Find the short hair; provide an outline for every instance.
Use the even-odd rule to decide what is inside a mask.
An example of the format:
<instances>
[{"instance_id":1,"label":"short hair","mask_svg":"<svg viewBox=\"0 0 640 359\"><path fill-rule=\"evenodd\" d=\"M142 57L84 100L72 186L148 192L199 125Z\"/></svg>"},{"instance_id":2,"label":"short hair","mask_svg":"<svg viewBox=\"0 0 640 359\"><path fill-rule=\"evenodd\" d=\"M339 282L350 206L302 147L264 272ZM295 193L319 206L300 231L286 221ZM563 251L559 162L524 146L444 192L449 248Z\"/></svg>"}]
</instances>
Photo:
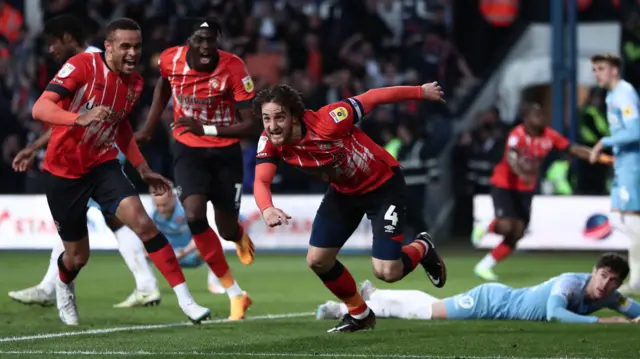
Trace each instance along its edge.
<instances>
[{"instance_id":1,"label":"short hair","mask_svg":"<svg viewBox=\"0 0 640 359\"><path fill-rule=\"evenodd\" d=\"M525 116L530 115L532 112L537 111L541 111L542 109L541 105L539 103L531 101L528 101L523 103L521 108L522 110L522 115Z\"/></svg>"},{"instance_id":2,"label":"short hair","mask_svg":"<svg viewBox=\"0 0 640 359\"><path fill-rule=\"evenodd\" d=\"M71 15L65 14L54 17L47 22L44 27L43 32L44 36L50 36L62 40L65 34L68 34L82 46L86 42L85 29L81 24L80 20Z\"/></svg>"},{"instance_id":3,"label":"short hair","mask_svg":"<svg viewBox=\"0 0 640 359\"><path fill-rule=\"evenodd\" d=\"M119 18L112 21L107 25L106 30L106 36L108 40L114 32L118 30L122 30L141 31L139 24L135 21L129 18Z\"/></svg>"},{"instance_id":4,"label":"short hair","mask_svg":"<svg viewBox=\"0 0 640 359\"><path fill-rule=\"evenodd\" d=\"M619 275L621 281L624 281L628 275L630 270L629 265L627 260L624 256L614 253L606 253L599 257L595 265L595 269L606 268Z\"/></svg>"},{"instance_id":5,"label":"short hair","mask_svg":"<svg viewBox=\"0 0 640 359\"><path fill-rule=\"evenodd\" d=\"M618 68L622 67L621 66L621 61L620 57L614 54L608 53L604 53L606 54L597 54L591 57L591 61L592 63L603 62L607 63L612 66Z\"/></svg>"},{"instance_id":6,"label":"short hair","mask_svg":"<svg viewBox=\"0 0 640 359\"><path fill-rule=\"evenodd\" d=\"M266 103L273 102L278 104L285 108L291 115L297 118L302 118L305 112L305 106L301 95L298 91L287 85L281 84L282 85L277 85L259 92L254 99L253 104L253 111L256 116L261 116L262 105Z\"/></svg>"}]
</instances>

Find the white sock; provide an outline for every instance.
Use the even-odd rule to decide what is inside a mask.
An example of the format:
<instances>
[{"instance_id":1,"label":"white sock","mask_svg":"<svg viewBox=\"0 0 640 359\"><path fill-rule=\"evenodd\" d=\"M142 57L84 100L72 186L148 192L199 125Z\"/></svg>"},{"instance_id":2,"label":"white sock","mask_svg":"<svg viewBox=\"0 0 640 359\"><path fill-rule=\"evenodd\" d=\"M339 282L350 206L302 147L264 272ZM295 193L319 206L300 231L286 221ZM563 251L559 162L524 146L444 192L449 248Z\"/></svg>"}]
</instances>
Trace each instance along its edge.
<instances>
[{"instance_id":1,"label":"white sock","mask_svg":"<svg viewBox=\"0 0 640 359\"><path fill-rule=\"evenodd\" d=\"M358 319L363 319L367 317L370 314L371 310L370 308L367 308L364 312L356 315L351 315L353 318ZM346 305L345 306L346 308Z\"/></svg>"},{"instance_id":2,"label":"white sock","mask_svg":"<svg viewBox=\"0 0 640 359\"><path fill-rule=\"evenodd\" d=\"M496 262L496 261L492 254L488 252L485 256L476 266L477 269L491 269L495 266Z\"/></svg>"},{"instance_id":3,"label":"white sock","mask_svg":"<svg viewBox=\"0 0 640 359\"><path fill-rule=\"evenodd\" d=\"M210 285L213 285L217 287L223 287L223 286L219 279L213 272L210 268L206 268L208 269L207 283Z\"/></svg>"},{"instance_id":4,"label":"white sock","mask_svg":"<svg viewBox=\"0 0 640 359\"><path fill-rule=\"evenodd\" d=\"M628 252L628 259L630 268L629 285L636 289L640 289L640 216L624 214L622 219L622 223L624 227L624 232L629 236L630 242L630 246Z\"/></svg>"},{"instance_id":5,"label":"white sock","mask_svg":"<svg viewBox=\"0 0 640 359\"><path fill-rule=\"evenodd\" d=\"M244 293L235 280L233 284L231 287L225 289L230 299L234 297L243 295Z\"/></svg>"},{"instance_id":6,"label":"white sock","mask_svg":"<svg viewBox=\"0 0 640 359\"><path fill-rule=\"evenodd\" d=\"M431 309L433 303L439 301L439 299L421 291L415 290L382 290L378 289L371 294L370 300L366 304L375 312L377 317L385 318L418 319L427 320L431 319L432 310Z\"/></svg>"},{"instance_id":7,"label":"white sock","mask_svg":"<svg viewBox=\"0 0 640 359\"><path fill-rule=\"evenodd\" d=\"M64 251L64 246L62 240L57 240L53 246L51 254L48 268L46 273L39 285L46 294L51 295L55 292L56 279L59 277L59 270L57 262L59 257Z\"/></svg>"},{"instance_id":8,"label":"white sock","mask_svg":"<svg viewBox=\"0 0 640 359\"><path fill-rule=\"evenodd\" d=\"M194 303L195 303L194 299L191 294L189 290L186 282L183 282L183 283L176 285L173 289L177 297L178 301L180 307L183 308L187 305Z\"/></svg>"},{"instance_id":9,"label":"white sock","mask_svg":"<svg viewBox=\"0 0 640 359\"><path fill-rule=\"evenodd\" d=\"M135 278L136 284L136 289L139 291L148 292L153 291L158 289L157 281L145 257L144 244L130 228L124 226L113 233L118 241L118 249L125 262Z\"/></svg>"}]
</instances>

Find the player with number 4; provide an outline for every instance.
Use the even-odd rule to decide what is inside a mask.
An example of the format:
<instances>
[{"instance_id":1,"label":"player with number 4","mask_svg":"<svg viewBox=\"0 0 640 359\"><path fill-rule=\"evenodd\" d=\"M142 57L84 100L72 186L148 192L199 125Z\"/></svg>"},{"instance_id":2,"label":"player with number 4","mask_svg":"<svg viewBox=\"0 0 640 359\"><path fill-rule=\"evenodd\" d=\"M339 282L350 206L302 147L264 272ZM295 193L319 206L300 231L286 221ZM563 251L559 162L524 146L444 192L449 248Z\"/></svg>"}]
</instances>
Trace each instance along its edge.
<instances>
[{"instance_id":1,"label":"player with number 4","mask_svg":"<svg viewBox=\"0 0 640 359\"><path fill-rule=\"evenodd\" d=\"M446 280L446 267L436 251L427 232L420 233L411 244L403 246L404 225L407 198L405 182L398 162L357 127L356 123L376 106L410 100L443 101L441 87L435 82L419 86L398 86L370 90L363 94L325 106L317 111L306 110L300 94L287 85L280 85L260 92L253 101L254 113L261 116L265 129L258 143L254 196L265 222L271 227L287 224L291 217L273 204L270 186L276 173L277 163L281 160L332 184L321 203L313 223L306 262L329 290L347 306L348 312L339 324L328 332L349 332L374 328L375 316L358 292L354 279L349 272L336 258L341 248L358 227L365 215L371 220L373 233L372 256L375 277L388 282L394 282L403 278L421 264L435 287L442 287Z\"/></svg>"}]
</instances>

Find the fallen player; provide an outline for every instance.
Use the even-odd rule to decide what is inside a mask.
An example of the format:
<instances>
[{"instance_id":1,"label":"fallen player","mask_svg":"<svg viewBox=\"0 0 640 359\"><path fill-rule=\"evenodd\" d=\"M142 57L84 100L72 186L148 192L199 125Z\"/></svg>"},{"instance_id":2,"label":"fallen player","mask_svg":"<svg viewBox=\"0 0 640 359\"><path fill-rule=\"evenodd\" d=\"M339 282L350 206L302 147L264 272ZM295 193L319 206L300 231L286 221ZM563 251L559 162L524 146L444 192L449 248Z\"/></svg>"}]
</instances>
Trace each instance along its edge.
<instances>
[{"instance_id":1,"label":"fallen player","mask_svg":"<svg viewBox=\"0 0 640 359\"><path fill-rule=\"evenodd\" d=\"M640 304L618 292L618 289L629 273L629 266L626 258L616 254L604 254L597 261L591 273L564 273L535 286L516 289L502 284L490 283L480 285L464 293L441 300L419 290L384 290L375 288L370 281L365 281L360 288L360 294L378 317L427 320L436 319L497 319L539 321L555 321L567 323L640 323ZM348 312L345 304L333 301L328 301L317 308L316 319L339 319ZM590 314L606 307L624 315L624 317L598 317Z\"/></svg>"}]
</instances>

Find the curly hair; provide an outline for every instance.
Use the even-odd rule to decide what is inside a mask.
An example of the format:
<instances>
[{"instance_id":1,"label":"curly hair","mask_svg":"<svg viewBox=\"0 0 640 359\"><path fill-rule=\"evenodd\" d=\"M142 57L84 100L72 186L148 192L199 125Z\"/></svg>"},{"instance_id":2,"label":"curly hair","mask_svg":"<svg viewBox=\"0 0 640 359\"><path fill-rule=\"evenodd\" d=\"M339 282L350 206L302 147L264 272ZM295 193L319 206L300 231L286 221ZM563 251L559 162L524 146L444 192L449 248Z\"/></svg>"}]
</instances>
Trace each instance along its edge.
<instances>
[{"instance_id":1,"label":"curly hair","mask_svg":"<svg viewBox=\"0 0 640 359\"><path fill-rule=\"evenodd\" d=\"M621 281L624 281L627 276L628 276L630 268L627 259L624 257L615 253L605 253L598 259L595 265L596 269L604 268L608 268L613 272L619 275Z\"/></svg>"},{"instance_id":2,"label":"curly hair","mask_svg":"<svg viewBox=\"0 0 640 359\"><path fill-rule=\"evenodd\" d=\"M255 116L261 117L262 113L262 106L266 103L272 102L280 105L295 118L300 118L304 115L305 107L300 93L288 85L281 84L261 91L257 94L253 102L253 111Z\"/></svg>"}]
</instances>

